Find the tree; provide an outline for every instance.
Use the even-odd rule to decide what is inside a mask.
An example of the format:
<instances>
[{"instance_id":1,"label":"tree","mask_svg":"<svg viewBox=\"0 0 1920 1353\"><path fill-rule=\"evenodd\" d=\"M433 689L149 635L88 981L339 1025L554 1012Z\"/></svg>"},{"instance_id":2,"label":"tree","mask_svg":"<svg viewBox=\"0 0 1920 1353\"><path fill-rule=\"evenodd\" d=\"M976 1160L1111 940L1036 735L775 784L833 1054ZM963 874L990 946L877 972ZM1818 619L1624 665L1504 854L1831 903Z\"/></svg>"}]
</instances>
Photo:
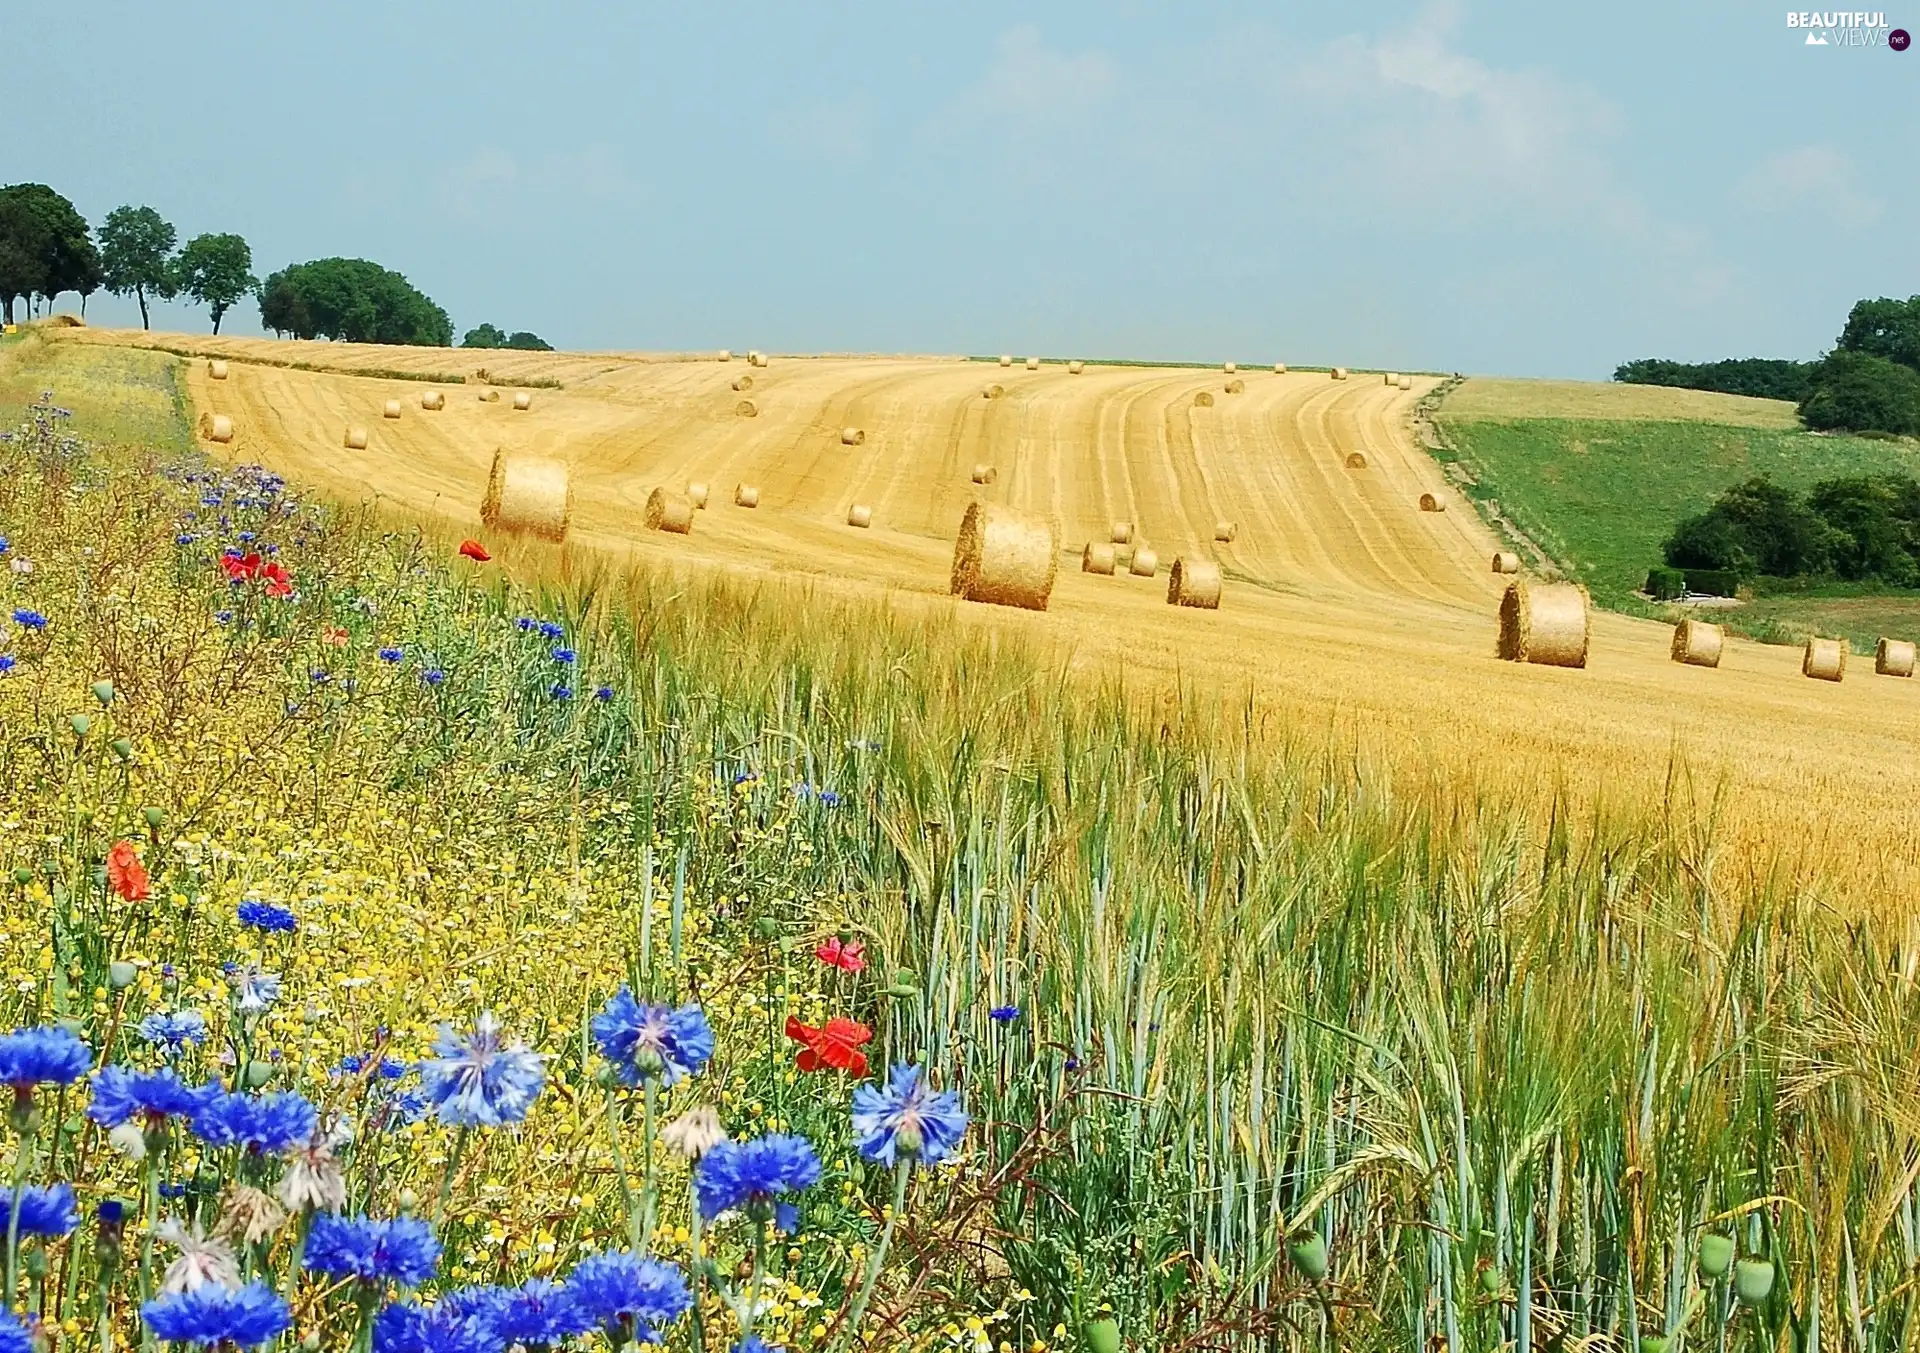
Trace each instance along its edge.
<instances>
[{"instance_id":1,"label":"tree","mask_svg":"<svg viewBox=\"0 0 1920 1353\"><path fill-rule=\"evenodd\" d=\"M168 300L178 293L171 257L176 241L176 231L151 207L122 206L111 211L100 228L103 285L110 293L123 296L132 293L137 299L144 329L150 328L148 296Z\"/></svg>"},{"instance_id":2,"label":"tree","mask_svg":"<svg viewBox=\"0 0 1920 1353\"><path fill-rule=\"evenodd\" d=\"M508 336L503 331L490 323L483 323L466 333L461 342L460 347L475 349L496 349L507 346Z\"/></svg>"},{"instance_id":3,"label":"tree","mask_svg":"<svg viewBox=\"0 0 1920 1353\"><path fill-rule=\"evenodd\" d=\"M553 351L552 346L536 335L527 331L517 331L507 338L504 347L511 349L537 351Z\"/></svg>"},{"instance_id":4,"label":"tree","mask_svg":"<svg viewBox=\"0 0 1920 1353\"><path fill-rule=\"evenodd\" d=\"M1809 492L1808 503L1833 532L1832 566L1839 576L1850 580L1878 580L1895 586L1911 586L1916 580L1916 561L1909 552L1907 523L1900 518L1904 500L1915 485L1909 477L1859 476L1822 481Z\"/></svg>"},{"instance_id":5,"label":"tree","mask_svg":"<svg viewBox=\"0 0 1920 1353\"><path fill-rule=\"evenodd\" d=\"M308 339L321 336L344 341L448 347L452 345L452 323L446 312L410 284L404 276L366 260L331 258L291 265L269 277L262 289L262 319L274 331Z\"/></svg>"},{"instance_id":6,"label":"tree","mask_svg":"<svg viewBox=\"0 0 1920 1353\"><path fill-rule=\"evenodd\" d=\"M0 302L4 303L5 322L13 322L13 300L39 295L49 300L69 289L88 296L101 282L101 260L92 240L89 226L70 201L45 185L26 183L0 189Z\"/></svg>"},{"instance_id":7,"label":"tree","mask_svg":"<svg viewBox=\"0 0 1920 1353\"><path fill-rule=\"evenodd\" d=\"M259 284L251 272L251 251L245 240L236 234L202 234L189 241L181 251L176 264L176 283L180 291L193 297L210 308L214 333L218 334L223 316L232 305L256 290Z\"/></svg>"},{"instance_id":8,"label":"tree","mask_svg":"<svg viewBox=\"0 0 1920 1353\"><path fill-rule=\"evenodd\" d=\"M1920 373L1885 357L1857 351L1835 350L1820 365L1811 394L1800 404L1800 414L1807 427L1820 430L1873 431L1904 435L1920 434Z\"/></svg>"},{"instance_id":9,"label":"tree","mask_svg":"<svg viewBox=\"0 0 1920 1353\"><path fill-rule=\"evenodd\" d=\"M1612 375L1615 382L1687 388L1800 402L1809 392L1816 363L1777 359L1746 358L1692 365L1663 359L1640 359L1619 365Z\"/></svg>"},{"instance_id":10,"label":"tree","mask_svg":"<svg viewBox=\"0 0 1920 1353\"><path fill-rule=\"evenodd\" d=\"M1826 572L1836 545L1835 533L1798 495L1762 476L1729 487L1707 512L1683 520L1663 546L1667 562L1676 568L1724 570L1745 579L1760 574L1781 578Z\"/></svg>"},{"instance_id":11,"label":"tree","mask_svg":"<svg viewBox=\"0 0 1920 1353\"><path fill-rule=\"evenodd\" d=\"M1920 295L1903 301L1887 298L1860 301L1853 307L1836 345L1838 351L1873 355L1920 371Z\"/></svg>"}]
</instances>

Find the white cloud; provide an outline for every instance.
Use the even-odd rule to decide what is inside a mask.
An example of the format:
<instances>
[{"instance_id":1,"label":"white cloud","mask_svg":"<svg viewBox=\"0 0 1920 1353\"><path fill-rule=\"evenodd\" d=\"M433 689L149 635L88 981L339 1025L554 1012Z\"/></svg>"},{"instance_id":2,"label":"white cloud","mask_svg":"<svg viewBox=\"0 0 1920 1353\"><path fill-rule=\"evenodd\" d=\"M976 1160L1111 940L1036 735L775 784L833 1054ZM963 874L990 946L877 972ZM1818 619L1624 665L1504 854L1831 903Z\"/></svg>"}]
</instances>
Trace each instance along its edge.
<instances>
[{"instance_id":1,"label":"white cloud","mask_svg":"<svg viewBox=\"0 0 1920 1353\"><path fill-rule=\"evenodd\" d=\"M1091 51L1069 56L1049 52L1043 45L1038 29L1031 25L1021 25L1000 36L996 60L966 101L972 109L990 115L1018 119L1034 119L1087 109L1112 97L1118 85L1116 70L1107 56Z\"/></svg>"},{"instance_id":2,"label":"white cloud","mask_svg":"<svg viewBox=\"0 0 1920 1353\"><path fill-rule=\"evenodd\" d=\"M438 186L442 198L450 210L462 217L494 215L511 200L518 186L519 168L513 157L499 150L483 149L464 161L449 168L440 175Z\"/></svg>"},{"instance_id":3,"label":"white cloud","mask_svg":"<svg viewBox=\"0 0 1920 1353\"><path fill-rule=\"evenodd\" d=\"M1761 161L1739 184L1736 197L1746 206L1765 211L1807 211L1824 216L1838 226L1854 228L1875 224L1882 214L1882 203L1863 187L1856 165L1844 151L1830 145L1816 144L1778 152Z\"/></svg>"}]
</instances>

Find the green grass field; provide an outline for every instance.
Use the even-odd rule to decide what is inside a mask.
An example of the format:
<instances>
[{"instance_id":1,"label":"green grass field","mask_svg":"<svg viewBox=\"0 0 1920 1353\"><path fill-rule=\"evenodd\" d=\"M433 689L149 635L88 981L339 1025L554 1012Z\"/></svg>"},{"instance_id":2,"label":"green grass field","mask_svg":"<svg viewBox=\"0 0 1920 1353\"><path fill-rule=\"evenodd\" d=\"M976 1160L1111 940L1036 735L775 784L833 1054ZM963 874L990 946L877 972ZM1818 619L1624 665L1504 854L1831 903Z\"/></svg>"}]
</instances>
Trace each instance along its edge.
<instances>
[{"instance_id":1,"label":"green grass field","mask_svg":"<svg viewBox=\"0 0 1920 1353\"><path fill-rule=\"evenodd\" d=\"M1920 473L1920 449L1915 444L1809 433L1798 430L1791 405L1781 402L1648 387L1470 379L1446 398L1435 417L1451 448L1437 455L1458 461L1474 478L1470 496L1493 504L1591 589L1597 602L1616 609L1647 610L1633 595L1661 554L1661 544L1680 518L1704 510L1727 486L1761 473L1794 487L1849 473ZM1920 627L1920 596L1840 597L1800 594L1766 599L1727 614L1732 625L1760 639L1796 640L1809 630L1871 641L1873 625L1904 632Z\"/></svg>"},{"instance_id":2,"label":"green grass field","mask_svg":"<svg viewBox=\"0 0 1920 1353\"><path fill-rule=\"evenodd\" d=\"M0 429L17 427L24 420L26 407L47 391L54 391L57 405L73 412L90 440L111 445L133 445L165 451L185 451L192 446L190 423L176 378L181 360L154 350L54 343L30 331L0 340Z\"/></svg>"}]
</instances>

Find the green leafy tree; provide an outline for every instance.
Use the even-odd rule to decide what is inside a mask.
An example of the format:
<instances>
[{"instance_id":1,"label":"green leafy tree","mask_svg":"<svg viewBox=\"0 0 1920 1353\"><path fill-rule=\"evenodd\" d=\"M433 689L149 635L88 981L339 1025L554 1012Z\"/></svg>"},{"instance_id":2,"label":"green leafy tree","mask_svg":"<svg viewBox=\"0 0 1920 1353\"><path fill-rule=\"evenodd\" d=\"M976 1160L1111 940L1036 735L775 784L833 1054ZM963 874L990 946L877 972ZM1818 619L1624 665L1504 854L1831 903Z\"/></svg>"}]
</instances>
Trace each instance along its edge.
<instances>
[{"instance_id":1,"label":"green leafy tree","mask_svg":"<svg viewBox=\"0 0 1920 1353\"><path fill-rule=\"evenodd\" d=\"M255 291L259 285L251 270L251 251L245 240L237 234L201 234L189 241L181 251L176 265L178 290L209 306L214 334L218 334L224 314L237 302Z\"/></svg>"},{"instance_id":2,"label":"green leafy tree","mask_svg":"<svg viewBox=\"0 0 1920 1353\"><path fill-rule=\"evenodd\" d=\"M483 323L468 331L463 337L460 346L464 348L481 349L495 349L505 347L508 341L508 335L490 323Z\"/></svg>"},{"instance_id":3,"label":"green leafy tree","mask_svg":"<svg viewBox=\"0 0 1920 1353\"><path fill-rule=\"evenodd\" d=\"M1807 427L1817 430L1874 431L1903 435L1920 434L1920 373L1889 358L1864 352L1843 350L1833 352L1822 362L1812 391L1800 406L1800 414Z\"/></svg>"},{"instance_id":4,"label":"green leafy tree","mask_svg":"<svg viewBox=\"0 0 1920 1353\"><path fill-rule=\"evenodd\" d=\"M100 256L94 245L89 226L70 201L45 185L29 183L0 188L0 298L7 323L14 322L14 300L42 296L50 301L64 291L75 291L85 298L100 286L102 273Z\"/></svg>"},{"instance_id":5,"label":"green leafy tree","mask_svg":"<svg viewBox=\"0 0 1920 1353\"><path fill-rule=\"evenodd\" d=\"M366 260L332 258L291 265L270 276L261 290L262 321L274 331L308 339L322 336L343 341L448 347L452 345L452 322L444 310L411 285L404 276Z\"/></svg>"},{"instance_id":6,"label":"green leafy tree","mask_svg":"<svg viewBox=\"0 0 1920 1353\"><path fill-rule=\"evenodd\" d=\"M1839 351L1877 356L1920 372L1920 295L1904 301L1886 298L1859 301L1853 308L1836 345Z\"/></svg>"},{"instance_id":7,"label":"green leafy tree","mask_svg":"<svg viewBox=\"0 0 1920 1353\"><path fill-rule=\"evenodd\" d=\"M1817 363L1777 359L1748 358L1692 365L1663 359L1640 359L1622 364L1612 373L1615 382L1686 388L1799 402L1808 395Z\"/></svg>"},{"instance_id":8,"label":"green leafy tree","mask_svg":"<svg viewBox=\"0 0 1920 1353\"><path fill-rule=\"evenodd\" d=\"M178 293L171 255L176 243L176 231L151 207L122 206L109 213L99 230L103 285L110 293L123 296L131 294L137 298L144 329L150 328L148 298L170 299Z\"/></svg>"},{"instance_id":9,"label":"green leafy tree","mask_svg":"<svg viewBox=\"0 0 1920 1353\"><path fill-rule=\"evenodd\" d=\"M1834 531L1797 494L1762 475L1728 488L1707 512L1683 520L1663 546L1667 563L1675 568L1723 570L1746 580L1758 575L1789 577L1826 572L1836 544Z\"/></svg>"},{"instance_id":10,"label":"green leafy tree","mask_svg":"<svg viewBox=\"0 0 1920 1353\"><path fill-rule=\"evenodd\" d=\"M552 346L538 336L528 331L517 331L508 337L503 346L510 349L537 351L553 351Z\"/></svg>"},{"instance_id":11,"label":"green leafy tree","mask_svg":"<svg viewBox=\"0 0 1920 1353\"><path fill-rule=\"evenodd\" d=\"M1835 574L1850 580L1875 580L1898 586L1911 586L1920 579L1920 570L1910 549L1910 524L1901 515L1918 484L1905 476L1859 476L1822 481L1809 491L1807 502L1833 532L1832 564Z\"/></svg>"}]
</instances>

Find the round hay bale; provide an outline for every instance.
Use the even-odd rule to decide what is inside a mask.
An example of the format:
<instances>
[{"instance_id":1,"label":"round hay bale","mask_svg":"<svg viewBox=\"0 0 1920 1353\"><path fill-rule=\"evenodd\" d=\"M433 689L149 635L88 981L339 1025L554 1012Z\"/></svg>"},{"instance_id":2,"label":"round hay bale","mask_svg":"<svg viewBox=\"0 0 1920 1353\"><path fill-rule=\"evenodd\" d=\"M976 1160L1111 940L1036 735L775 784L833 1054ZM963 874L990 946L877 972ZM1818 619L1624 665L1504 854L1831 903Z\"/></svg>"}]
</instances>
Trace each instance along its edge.
<instances>
[{"instance_id":1,"label":"round hay bale","mask_svg":"<svg viewBox=\"0 0 1920 1353\"><path fill-rule=\"evenodd\" d=\"M1180 557L1175 559L1170 569L1167 603L1171 605L1208 609L1218 609L1222 588L1221 570L1217 564L1206 560Z\"/></svg>"},{"instance_id":2,"label":"round hay bale","mask_svg":"<svg viewBox=\"0 0 1920 1353\"><path fill-rule=\"evenodd\" d=\"M529 411L532 403L532 396L530 391L521 390L515 392L512 398L512 408L517 411Z\"/></svg>"},{"instance_id":3,"label":"round hay bale","mask_svg":"<svg viewBox=\"0 0 1920 1353\"><path fill-rule=\"evenodd\" d=\"M1223 369L1225 373L1231 375L1237 373L1237 364L1231 360L1224 363Z\"/></svg>"},{"instance_id":4,"label":"round hay bale","mask_svg":"<svg viewBox=\"0 0 1920 1353\"><path fill-rule=\"evenodd\" d=\"M1329 373L1331 379L1339 381L1346 381L1349 377L1348 369L1343 367L1333 367Z\"/></svg>"},{"instance_id":5,"label":"round hay bale","mask_svg":"<svg viewBox=\"0 0 1920 1353\"><path fill-rule=\"evenodd\" d=\"M1675 626L1671 647L1671 657L1674 662L1717 669L1721 659L1724 642L1724 634L1721 626L1690 618L1681 621Z\"/></svg>"},{"instance_id":6,"label":"round hay bale","mask_svg":"<svg viewBox=\"0 0 1920 1353\"><path fill-rule=\"evenodd\" d=\"M361 425L349 425L345 430L343 444L346 449L355 450L366 450L369 443L369 433L366 427Z\"/></svg>"},{"instance_id":7,"label":"round hay bale","mask_svg":"<svg viewBox=\"0 0 1920 1353\"><path fill-rule=\"evenodd\" d=\"M428 411L442 411L445 406L445 397L443 392L438 390L429 390L422 393L420 400L422 409Z\"/></svg>"},{"instance_id":8,"label":"round hay bale","mask_svg":"<svg viewBox=\"0 0 1920 1353\"><path fill-rule=\"evenodd\" d=\"M1030 372L1038 371L1040 368L1040 358L1031 356L1025 359L1025 369Z\"/></svg>"},{"instance_id":9,"label":"round hay bale","mask_svg":"<svg viewBox=\"0 0 1920 1353\"><path fill-rule=\"evenodd\" d=\"M1496 574L1516 574L1520 571L1521 563L1519 556L1515 553L1510 551L1498 551L1492 556L1491 565L1491 571Z\"/></svg>"},{"instance_id":10,"label":"round hay bale","mask_svg":"<svg viewBox=\"0 0 1920 1353\"><path fill-rule=\"evenodd\" d=\"M998 365L1003 368L1010 368L1013 363L1013 359L1011 355L1002 354L998 360Z\"/></svg>"},{"instance_id":11,"label":"round hay bale","mask_svg":"<svg viewBox=\"0 0 1920 1353\"><path fill-rule=\"evenodd\" d=\"M1076 359L1069 362L1068 367L1068 371L1070 375L1078 375L1083 373L1084 369L1084 362Z\"/></svg>"},{"instance_id":12,"label":"round hay bale","mask_svg":"<svg viewBox=\"0 0 1920 1353\"><path fill-rule=\"evenodd\" d=\"M1589 597L1585 586L1568 582L1533 584L1519 579L1510 584L1500 605L1498 655L1509 661L1578 668L1586 666L1590 637Z\"/></svg>"},{"instance_id":13,"label":"round hay bale","mask_svg":"<svg viewBox=\"0 0 1920 1353\"><path fill-rule=\"evenodd\" d=\"M1143 547L1136 548L1128 564L1128 572L1133 576L1151 578L1157 574L1158 561L1156 551Z\"/></svg>"},{"instance_id":14,"label":"round hay bale","mask_svg":"<svg viewBox=\"0 0 1920 1353\"><path fill-rule=\"evenodd\" d=\"M234 433L234 426L230 417L226 415L203 413L199 420L199 431L202 438L209 441L222 444L231 443Z\"/></svg>"},{"instance_id":15,"label":"round hay bale","mask_svg":"<svg viewBox=\"0 0 1920 1353\"><path fill-rule=\"evenodd\" d=\"M992 383L984 386L982 392L983 398L990 400L1001 398L1004 393L1004 387L997 383Z\"/></svg>"},{"instance_id":16,"label":"round hay bale","mask_svg":"<svg viewBox=\"0 0 1920 1353\"><path fill-rule=\"evenodd\" d=\"M1212 392L1203 390L1196 394L1192 402L1194 407L1213 407L1215 402Z\"/></svg>"},{"instance_id":17,"label":"round hay bale","mask_svg":"<svg viewBox=\"0 0 1920 1353\"><path fill-rule=\"evenodd\" d=\"M870 528L872 520L873 510L871 506L863 504L855 504L850 507L847 520L849 526L863 529Z\"/></svg>"},{"instance_id":18,"label":"round hay bale","mask_svg":"<svg viewBox=\"0 0 1920 1353\"><path fill-rule=\"evenodd\" d=\"M1244 392L1244 380L1237 377L1225 383L1224 393L1236 395Z\"/></svg>"},{"instance_id":19,"label":"round hay bale","mask_svg":"<svg viewBox=\"0 0 1920 1353\"><path fill-rule=\"evenodd\" d=\"M950 583L951 593L971 601L1045 611L1059 564L1058 525L1003 506L976 501L969 505L957 536Z\"/></svg>"},{"instance_id":20,"label":"round hay bale","mask_svg":"<svg viewBox=\"0 0 1920 1353\"><path fill-rule=\"evenodd\" d=\"M857 446L864 445L866 438L864 430L852 427L847 427L842 429L840 437L842 444L850 446Z\"/></svg>"},{"instance_id":21,"label":"round hay bale","mask_svg":"<svg viewBox=\"0 0 1920 1353\"><path fill-rule=\"evenodd\" d=\"M1848 657L1848 643L1844 640L1808 638L1803 653L1803 676L1813 679L1835 682L1843 681Z\"/></svg>"},{"instance_id":22,"label":"round hay bale","mask_svg":"<svg viewBox=\"0 0 1920 1353\"><path fill-rule=\"evenodd\" d=\"M1090 542L1083 548L1082 572L1110 576L1114 574L1116 567L1116 557L1114 547L1111 543Z\"/></svg>"},{"instance_id":23,"label":"round hay bale","mask_svg":"<svg viewBox=\"0 0 1920 1353\"><path fill-rule=\"evenodd\" d=\"M764 367L766 364L766 355L758 350L750 350L747 359L750 365L756 367Z\"/></svg>"},{"instance_id":24,"label":"round hay bale","mask_svg":"<svg viewBox=\"0 0 1920 1353\"><path fill-rule=\"evenodd\" d=\"M563 541L571 520L572 490L569 468L564 462L537 456L506 453L502 448L496 450L491 464L487 487L480 509L482 520L490 528L541 536L555 542Z\"/></svg>"},{"instance_id":25,"label":"round hay bale","mask_svg":"<svg viewBox=\"0 0 1920 1353\"><path fill-rule=\"evenodd\" d=\"M742 399L736 403L734 411L736 416L749 418L756 417L758 412L757 407L752 400Z\"/></svg>"},{"instance_id":26,"label":"round hay bale","mask_svg":"<svg viewBox=\"0 0 1920 1353\"><path fill-rule=\"evenodd\" d=\"M1357 450L1349 453L1345 460L1345 467L1352 470L1366 469L1367 465L1367 460L1364 453Z\"/></svg>"},{"instance_id":27,"label":"round hay bale","mask_svg":"<svg viewBox=\"0 0 1920 1353\"><path fill-rule=\"evenodd\" d=\"M1133 537L1133 524L1128 521L1116 521L1112 524L1110 536L1111 541L1116 544L1127 544L1131 542Z\"/></svg>"},{"instance_id":28,"label":"round hay bale","mask_svg":"<svg viewBox=\"0 0 1920 1353\"><path fill-rule=\"evenodd\" d=\"M730 362L732 359L732 351L723 349L718 352L717 357L720 362Z\"/></svg>"},{"instance_id":29,"label":"round hay bale","mask_svg":"<svg viewBox=\"0 0 1920 1353\"><path fill-rule=\"evenodd\" d=\"M759 500L760 492L757 486L742 483L737 486L734 498L735 505L742 508L752 509L757 507Z\"/></svg>"},{"instance_id":30,"label":"round hay bale","mask_svg":"<svg viewBox=\"0 0 1920 1353\"><path fill-rule=\"evenodd\" d=\"M685 494L695 509L704 509L708 506L709 492L709 485L701 480L688 483Z\"/></svg>"},{"instance_id":31,"label":"round hay bale","mask_svg":"<svg viewBox=\"0 0 1920 1353\"><path fill-rule=\"evenodd\" d=\"M754 384L753 376L744 374L742 376L734 379L731 383L731 389L737 392L744 392L752 389Z\"/></svg>"},{"instance_id":32,"label":"round hay bale","mask_svg":"<svg viewBox=\"0 0 1920 1353\"><path fill-rule=\"evenodd\" d=\"M1437 513L1444 512L1446 508L1445 501L1429 492L1420 494L1419 507L1422 512Z\"/></svg>"},{"instance_id":33,"label":"round hay bale","mask_svg":"<svg viewBox=\"0 0 1920 1353\"><path fill-rule=\"evenodd\" d=\"M1216 542L1231 543L1237 539L1237 522L1223 519L1216 522L1214 530L1214 538Z\"/></svg>"},{"instance_id":34,"label":"round hay bale","mask_svg":"<svg viewBox=\"0 0 1920 1353\"><path fill-rule=\"evenodd\" d=\"M662 487L655 487L650 494L645 507L645 525L646 529L681 534L690 534L695 507L688 495L672 492Z\"/></svg>"},{"instance_id":35,"label":"round hay bale","mask_svg":"<svg viewBox=\"0 0 1920 1353\"><path fill-rule=\"evenodd\" d=\"M397 398L384 401L382 413L384 419L398 420L401 416L401 403Z\"/></svg>"},{"instance_id":36,"label":"round hay bale","mask_svg":"<svg viewBox=\"0 0 1920 1353\"><path fill-rule=\"evenodd\" d=\"M480 402L498 402L500 398L499 390L490 390L480 393L477 397Z\"/></svg>"},{"instance_id":37,"label":"round hay bale","mask_svg":"<svg viewBox=\"0 0 1920 1353\"><path fill-rule=\"evenodd\" d=\"M971 479L973 483L981 485L992 485L997 478L997 468L989 464L981 463L975 465L972 470Z\"/></svg>"},{"instance_id":38,"label":"round hay bale","mask_svg":"<svg viewBox=\"0 0 1920 1353\"><path fill-rule=\"evenodd\" d=\"M1287 374L1287 365L1283 362L1275 362L1273 369L1274 374Z\"/></svg>"},{"instance_id":39,"label":"round hay bale","mask_svg":"<svg viewBox=\"0 0 1920 1353\"><path fill-rule=\"evenodd\" d=\"M1404 391L1410 391L1412 387L1412 377L1402 373L1398 378L1397 382L1398 388Z\"/></svg>"},{"instance_id":40,"label":"round hay bale","mask_svg":"<svg viewBox=\"0 0 1920 1353\"><path fill-rule=\"evenodd\" d=\"M221 381L228 379L228 362L223 359L210 359L208 363L208 375L212 380Z\"/></svg>"},{"instance_id":41,"label":"round hay bale","mask_svg":"<svg viewBox=\"0 0 1920 1353\"><path fill-rule=\"evenodd\" d=\"M1875 674L1909 678L1913 676L1916 663L1916 643L1881 637L1876 645Z\"/></svg>"},{"instance_id":42,"label":"round hay bale","mask_svg":"<svg viewBox=\"0 0 1920 1353\"><path fill-rule=\"evenodd\" d=\"M1383 384L1390 387L1398 385L1401 378L1399 373L1395 372L1386 372L1383 378Z\"/></svg>"}]
</instances>

